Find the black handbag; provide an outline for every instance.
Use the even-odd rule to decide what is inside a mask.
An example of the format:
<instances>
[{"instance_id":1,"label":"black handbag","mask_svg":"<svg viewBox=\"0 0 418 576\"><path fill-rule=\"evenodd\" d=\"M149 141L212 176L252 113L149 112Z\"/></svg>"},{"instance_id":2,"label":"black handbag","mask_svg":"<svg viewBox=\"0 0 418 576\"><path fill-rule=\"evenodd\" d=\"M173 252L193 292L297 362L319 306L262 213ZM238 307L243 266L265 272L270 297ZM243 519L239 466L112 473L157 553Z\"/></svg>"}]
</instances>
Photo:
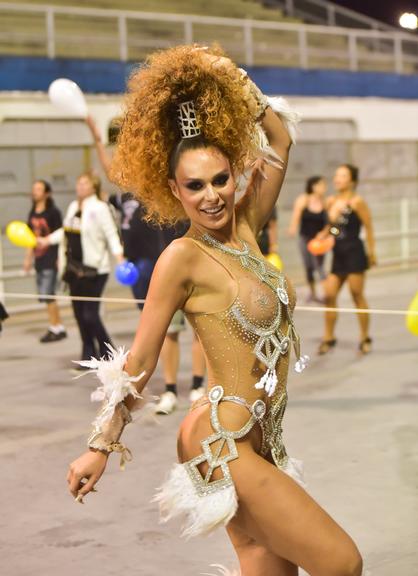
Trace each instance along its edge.
<instances>
[{"instance_id":1,"label":"black handbag","mask_svg":"<svg viewBox=\"0 0 418 576\"><path fill-rule=\"evenodd\" d=\"M64 282L69 283L75 280L80 279L92 279L97 277L98 273L97 269L93 267L85 265L81 262L70 258L67 261L65 269L62 278Z\"/></svg>"}]
</instances>

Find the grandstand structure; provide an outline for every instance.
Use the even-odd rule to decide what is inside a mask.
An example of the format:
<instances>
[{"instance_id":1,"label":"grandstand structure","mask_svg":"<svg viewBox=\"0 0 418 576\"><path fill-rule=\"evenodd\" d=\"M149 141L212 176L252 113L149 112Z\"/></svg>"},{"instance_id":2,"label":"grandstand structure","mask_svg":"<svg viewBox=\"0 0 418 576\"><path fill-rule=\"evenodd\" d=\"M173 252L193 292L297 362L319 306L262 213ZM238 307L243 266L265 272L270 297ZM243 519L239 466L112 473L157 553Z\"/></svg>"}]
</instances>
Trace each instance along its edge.
<instances>
[{"instance_id":1,"label":"grandstand structure","mask_svg":"<svg viewBox=\"0 0 418 576\"><path fill-rule=\"evenodd\" d=\"M199 0L160 1L140 0L123 0L117 3L110 0L96 0L80 1L52 0L47 4L16 0L12 2L0 2L0 53L6 55L35 56L53 58L89 58L128 61L140 61L151 51L181 43L201 43L220 42L235 61L248 66L265 66L343 69L354 71L377 71L413 74L418 73L418 39L416 35L393 29L377 21L322 0L269 0L261 4L255 0L213 0L206 2Z\"/></svg>"},{"instance_id":2,"label":"grandstand structure","mask_svg":"<svg viewBox=\"0 0 418 576\"><path fill-rule=\"evenodd\" d=\"M121 94L133 65L154 50L182 43L220 43L234 60L242 64L266 94L285 94L304 117L297 145L292 152L280 205L280 252L288 272L297 279L300 274L296 244L287 240L285 233L294 199L304 188L305 179L313 174L323 174L330 182L336 166L347 161L359 165L361 175L361 191L367 198L375 218L379 264L407 266L418 260L418 138L415 119L418 115L418 37L398 30L339 7L325 0L52 0L46 4L33 0L0 2L0 248L0 292L24 292L33 282L20 272L22 252L1 237L1 228L12 219L25 219L28 210L31 184L34 179L45 178L52 183L57 204L64 210L73 197L76 178L82 171L92 168L100 173L99 163L92 148L89 132L81 119L66 116L51 105L46 94L49 84L58 77L68 77L76 81L86 94L88 106L106 140L112 118L120 114ZM22 303L12 301L7 303L18 310ZM105 181L105 190L112 191L111 185Z\"/></svg>"}]
</instances>

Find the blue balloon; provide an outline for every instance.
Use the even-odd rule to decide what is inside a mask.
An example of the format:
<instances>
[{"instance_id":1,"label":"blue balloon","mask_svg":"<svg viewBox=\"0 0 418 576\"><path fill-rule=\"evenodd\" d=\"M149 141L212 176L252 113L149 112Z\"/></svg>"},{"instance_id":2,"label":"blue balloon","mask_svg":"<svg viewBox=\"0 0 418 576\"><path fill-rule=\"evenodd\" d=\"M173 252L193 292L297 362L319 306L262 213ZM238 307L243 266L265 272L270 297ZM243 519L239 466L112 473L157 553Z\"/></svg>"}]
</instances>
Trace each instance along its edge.
<instances>
[{"instance_id":1,"label":"blue balloon","mask_svg":"<svg viewBox=\"0 0 418 576\"><path fill-rule=\"evenodd\" d=\"M131 262L123 262L116 267L115 274L117 281L124 285L131 286L137 283L139 276L139 272L135 265Z\"/></svg>"}]
</instances>

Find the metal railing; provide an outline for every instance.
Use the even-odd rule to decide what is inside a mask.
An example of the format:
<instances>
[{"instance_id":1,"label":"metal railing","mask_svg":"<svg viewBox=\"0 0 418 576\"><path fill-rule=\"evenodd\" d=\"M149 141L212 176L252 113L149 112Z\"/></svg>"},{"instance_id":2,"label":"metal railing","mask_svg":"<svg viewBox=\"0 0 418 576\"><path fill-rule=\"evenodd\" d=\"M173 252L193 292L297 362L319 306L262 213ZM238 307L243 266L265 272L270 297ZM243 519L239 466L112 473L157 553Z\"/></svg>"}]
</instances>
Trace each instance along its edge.
<instances>
[{"instance_id":1,"label":"metal railing","mask_svg":"<svg viewBox=\"0 0 418 576\"><path fill-rule=\"evenodd\" d=\"M395 201L380 203L375 201L370 204L374 225L378 263L379 267L396 266L404 268L414 265L418 262L418 230L416 223L418 219L418 201L405 198ZM41 308L41 305L32 302L24 303L11 299L7 300L6 292L34 292L35 283L33 276L24 274L20 265L23 258L22 250L11 245L4 235L0 235L0 300L8 304L8 309L12 311L26 311ZM279 215L279 251L285 266L286 272L297 284L304 280L304 274L296 240L287 236L286 232L290 219L291 211L281 209ZM109 286L114 292L118 286L112 276Z\"/></svg>"},{"instance_id":2,"label":"metal railing","mask_svg":"<svg viewBox=\"0 0 418 576\"><path fill-rule=\"evenodd\" d=\"M270 7L276 7L283 11L287 16L303 19L306 22L317 24L324 24L330 26L341 26L353 28L367 28L375 30L388 31L395 30L395 28L378 20L355 11L325 0L264 0L264 4Z\"/></svg>"},{"instance_id":3,"label":"metal railing","mask_svg":"<svg viewBox=\"0 0 418 576\"><path fill-rule=\"evenodd\" d=\"M340 26L319 26L296 23L175 14L171 14L42 5L0 3L0 52L13 53L14 45L20 54L44 55L52 59L56 57L107 58L129 61L141 60L150 51L180 43L219 41L234 59L247 66L262 65L291 66L305 68L331 67L353 70L382 70L400 73L418 73L418 37L397 30L383 31L375 29L347 28ZM1 27L1 21L6 22L5 15L10 19L10 14L22 22L18 25ZM31 14L37 17L36 25L24 27Z\"/></svg>"}]
</instances>

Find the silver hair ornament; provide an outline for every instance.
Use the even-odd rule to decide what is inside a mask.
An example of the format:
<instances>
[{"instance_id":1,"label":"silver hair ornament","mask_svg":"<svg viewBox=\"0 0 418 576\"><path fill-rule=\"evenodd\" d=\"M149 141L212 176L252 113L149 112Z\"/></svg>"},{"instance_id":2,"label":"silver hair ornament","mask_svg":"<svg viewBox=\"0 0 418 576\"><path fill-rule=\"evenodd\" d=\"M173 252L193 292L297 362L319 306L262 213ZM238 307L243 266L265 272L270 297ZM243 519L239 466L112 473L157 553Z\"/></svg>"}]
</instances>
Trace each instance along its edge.
<instances>
[{"instance_id":1,"label":"silver hair ornament","mask_svg":"<svg viewBox=\"0 0 418 576\"><path fill-rule=\"evenodd\" d=\"M191 100L182 103L178 105L177 109L178 113L178 123L182 138L183 139L193 138L201 134L201 130L198 123L194 102Z\"/></svg>"}]
</instances>

